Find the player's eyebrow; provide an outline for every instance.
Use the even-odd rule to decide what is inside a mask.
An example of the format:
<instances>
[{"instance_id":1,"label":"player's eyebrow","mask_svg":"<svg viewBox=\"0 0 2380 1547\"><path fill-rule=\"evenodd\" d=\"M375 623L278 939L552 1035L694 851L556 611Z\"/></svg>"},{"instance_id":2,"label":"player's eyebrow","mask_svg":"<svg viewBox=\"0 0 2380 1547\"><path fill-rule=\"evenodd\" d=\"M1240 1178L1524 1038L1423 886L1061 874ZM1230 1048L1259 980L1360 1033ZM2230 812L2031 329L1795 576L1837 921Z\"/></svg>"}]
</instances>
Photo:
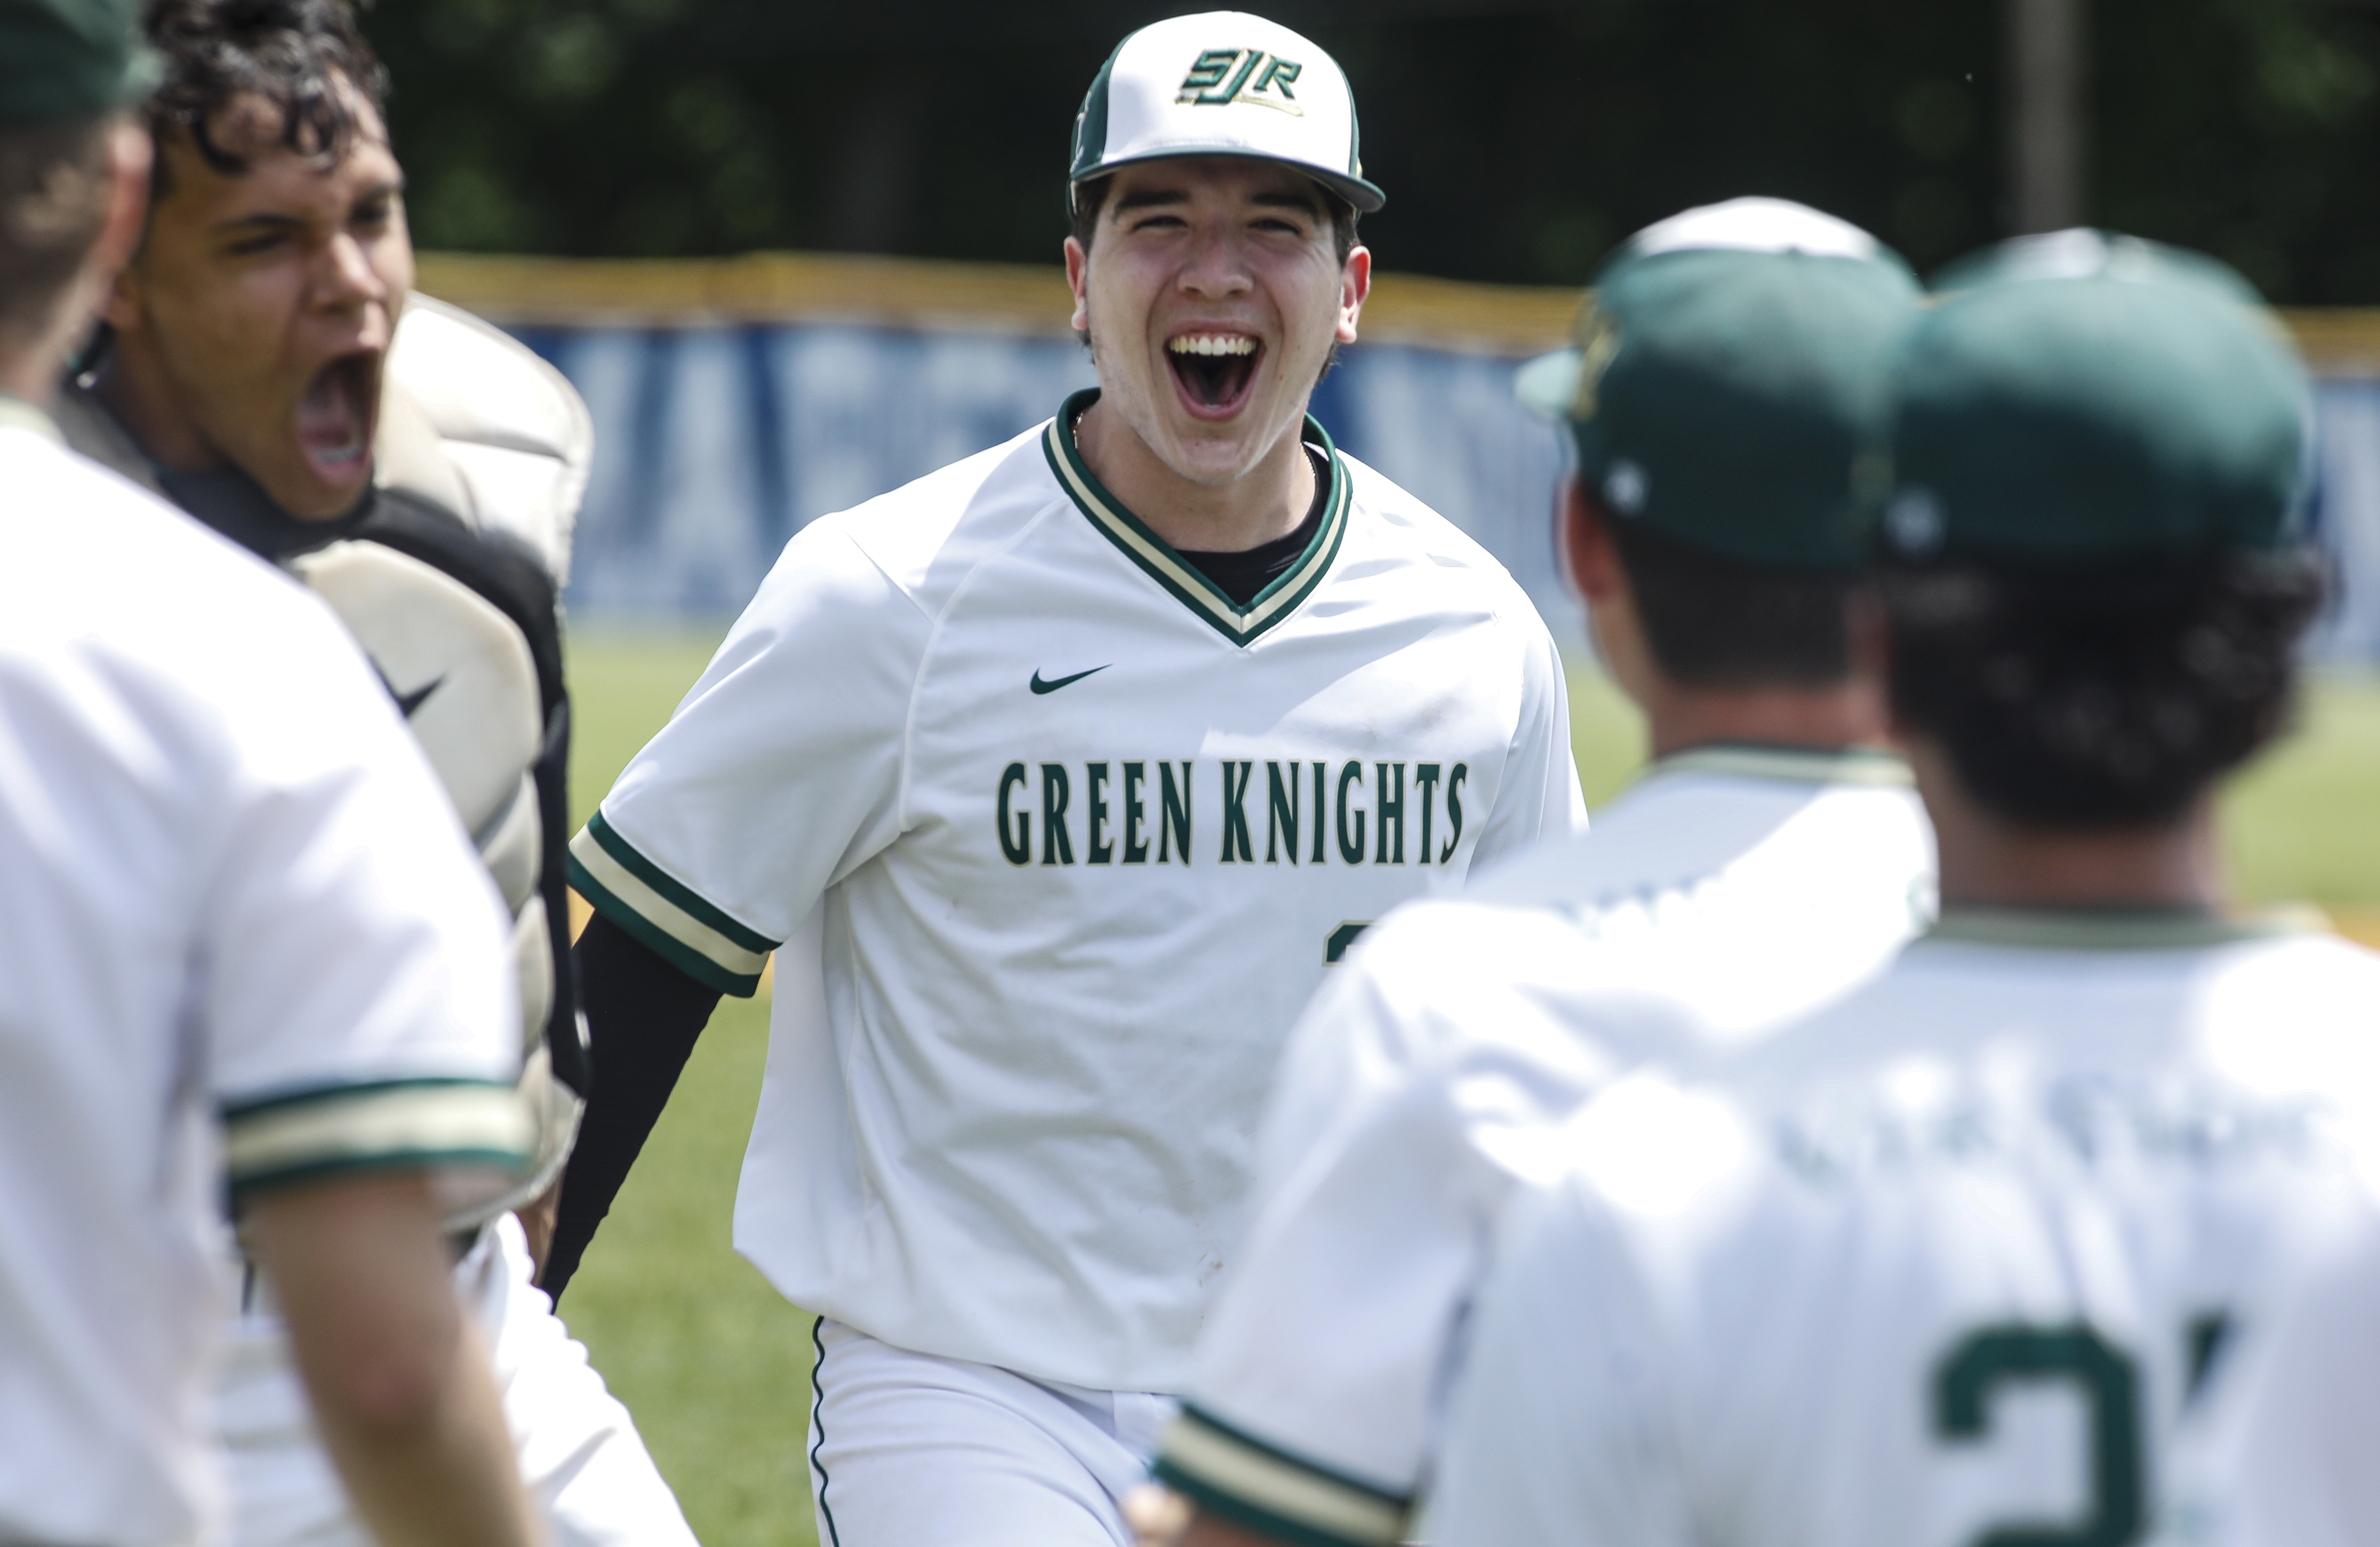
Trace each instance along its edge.
<instances>
[{"instance_id":1,"label":"player's eyebrow","mask_svg":"<svg viewBox=\"0 0 2380 1547\"><path fill-rule=\"evenodd\" d=\"M225 234L246 231L284 231L302 229L310 224L304 217L279 212L258 212L220 222L211 228L215 233Z\"/></svg>"},{"instance_id":2,"label":"player's eyebrow","mask_svg":"<svg viewBox=\"0 0 2380 1547\"><path fill-rule=\"evenodd\" d=\"M244 231L263 232L284 232L302 229L313 223L307 216L278 211L263 211L233 217L218 223L210 229L216 234L231 234ZM382 180L358 192L350 201L349 211L401 195L405 188L405 180L401 175Z\"/></svg>"},{"instance_id":3,"label":"player's eyebrow","mask_svg":"<svg viewBox=\"0 0 2380 1547\"><path fill-rule=\"evenodd\" d=\"M1318 220L1323 218L1324 212L1318 199L1309 194L1282 190L1276 190L1251 194L1250 202L1260 207L1297 209Z\"/></svg>"},{"instance_id":4,"label":"player's eyebrow","mask_svg":"<svg viewBox=\"0 0 2380 1547\"><path fill-rule=\"evenodd\" d=\"M1181 204L1189 201L1186 191L1176 189L1154 188L1127 193L1114 202L1113 209L1117 217L1144 209Z\"/></svg>"}]
</instances>

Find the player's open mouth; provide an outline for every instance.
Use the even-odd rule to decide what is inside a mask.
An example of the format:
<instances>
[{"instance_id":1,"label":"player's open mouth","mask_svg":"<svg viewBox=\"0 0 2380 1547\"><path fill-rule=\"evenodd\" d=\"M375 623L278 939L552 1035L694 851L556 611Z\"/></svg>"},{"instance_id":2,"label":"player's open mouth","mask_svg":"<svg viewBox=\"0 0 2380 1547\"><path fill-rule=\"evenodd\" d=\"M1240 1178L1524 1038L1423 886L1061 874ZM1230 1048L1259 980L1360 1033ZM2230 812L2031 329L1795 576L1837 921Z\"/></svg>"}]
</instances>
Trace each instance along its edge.
<instances>
[{"instance_id":1,"label":"player's open mouth","mask_svg":"<svg viewBox=\"0 0 2380 1547\"><path fill-rule=\"evenodd\" d=\"M1168 359L1185 404L1201 417L1226 417L1239 409L1250 390L1263 345L1255 337L1232 332L1197 332L1169 338L1165 346Z\"/></svg>"},{"instance_id":2,"label":"player's open mouth","mask_svg":"<svg viewBox=\"0 0 2380 1547\"><path fill-rule=\"evenodd\" d=\"M297 426L299 441L310 467L319 477L336 485L352 481L369 460L376 405L379 352L367 350L342 356L325 364L310 382L298 405Z\"/></svg>"}]
</instances>

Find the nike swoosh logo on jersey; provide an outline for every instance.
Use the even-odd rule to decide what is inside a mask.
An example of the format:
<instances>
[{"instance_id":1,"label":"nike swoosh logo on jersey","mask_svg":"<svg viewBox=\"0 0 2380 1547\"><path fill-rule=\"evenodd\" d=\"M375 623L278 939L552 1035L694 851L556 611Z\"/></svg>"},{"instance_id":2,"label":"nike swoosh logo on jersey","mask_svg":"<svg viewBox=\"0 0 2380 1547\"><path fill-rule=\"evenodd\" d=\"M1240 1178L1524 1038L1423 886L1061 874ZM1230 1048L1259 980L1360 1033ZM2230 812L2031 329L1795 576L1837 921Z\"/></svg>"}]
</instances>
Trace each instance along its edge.
<instances>
[{"instance_id":1,"label":"nike swoosh logo on jersey","mask_svg":"<svg viewBox=\"0 0 2380 1547\"><path fill-rule=\"evenodd\" d=\"M409 694L392 694L403 717L409 720L416 712L443 683L445 679L443 674Z\"/></svg>"},{"instance_id":2,"label":"nike swoosh logo on jersey","mask_svg":"<svg viewBox=\"0 0 2380 1547\"><path fill-rule=\"evenodd\" d=\"M1054 680L1045 681L1036 669L1030 683L1031 692L1037 695L1049 694L1106 669L1108 665L1104 665Z\"/></svg>"}]
</instances>

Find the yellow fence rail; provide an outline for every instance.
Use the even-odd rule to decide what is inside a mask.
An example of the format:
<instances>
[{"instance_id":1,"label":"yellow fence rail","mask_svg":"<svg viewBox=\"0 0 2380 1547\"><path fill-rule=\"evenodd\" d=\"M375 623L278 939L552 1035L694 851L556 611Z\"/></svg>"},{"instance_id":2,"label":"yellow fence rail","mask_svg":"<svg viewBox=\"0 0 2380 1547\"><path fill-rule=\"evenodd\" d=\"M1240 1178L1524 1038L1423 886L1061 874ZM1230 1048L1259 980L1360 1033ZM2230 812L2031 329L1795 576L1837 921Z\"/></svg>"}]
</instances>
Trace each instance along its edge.
<instances>
[{"instance_id":1,"label":"yellow fence rail","mask_svg":"<svg viewBox=\"0 0 2380 1547\"><path fill-rule=\"evenodd\" d=\"M419 256L419 287L497 321L523 325L697 326L759 322L844 321L902 328L1057 335L1067 332L1070 303L1062 272L1055 267L781 252L708 260L588 260L432 253ZM1390 272L1378 274L1362 322L1365 339L1521 357L1560 345L1570 336L1581 293L1568 288L1478 284ZM2315 370L2330 374L2380 374L2380 308L2285 309L2280 315Z\"/></svg>"}]
</instances>

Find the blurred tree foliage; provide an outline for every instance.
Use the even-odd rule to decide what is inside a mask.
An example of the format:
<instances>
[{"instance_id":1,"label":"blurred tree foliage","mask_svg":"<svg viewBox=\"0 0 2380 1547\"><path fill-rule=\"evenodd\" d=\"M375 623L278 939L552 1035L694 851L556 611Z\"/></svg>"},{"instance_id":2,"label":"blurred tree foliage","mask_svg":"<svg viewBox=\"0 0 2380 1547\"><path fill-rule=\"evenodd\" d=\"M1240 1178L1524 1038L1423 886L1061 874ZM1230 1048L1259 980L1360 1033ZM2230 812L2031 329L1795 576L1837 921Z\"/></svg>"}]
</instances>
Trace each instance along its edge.
<instances>
[{"instance_id":1,"label":"blurred tree foliage","mask_svg":"<svg viewBox=\"0 0 2380 1547\"><path fill-rule=\"evenodd\" d=\"M422 246L570 254L695 255L774 247L1026 260L1051 260L1063 232L1061 182L1073 112L1100 59L1129 27L1187 7L1124 0L384 0L367 19L397 82L393 115ZM1687 204L1752 191L1803 199L1869 226L1925 268L2003 232L2006 39L1996 0L1280 0L1267 13L1314 36L1345 64L1359 91L1366 166L1391 199L1365 232L1385 267L1479 280L1572 284L1628 231ZM2089 205L2097 223L2212 249L2286 302L2380 302L2380 0L2081 0L2091 10Z\"/></svg>"}]
</instances>

